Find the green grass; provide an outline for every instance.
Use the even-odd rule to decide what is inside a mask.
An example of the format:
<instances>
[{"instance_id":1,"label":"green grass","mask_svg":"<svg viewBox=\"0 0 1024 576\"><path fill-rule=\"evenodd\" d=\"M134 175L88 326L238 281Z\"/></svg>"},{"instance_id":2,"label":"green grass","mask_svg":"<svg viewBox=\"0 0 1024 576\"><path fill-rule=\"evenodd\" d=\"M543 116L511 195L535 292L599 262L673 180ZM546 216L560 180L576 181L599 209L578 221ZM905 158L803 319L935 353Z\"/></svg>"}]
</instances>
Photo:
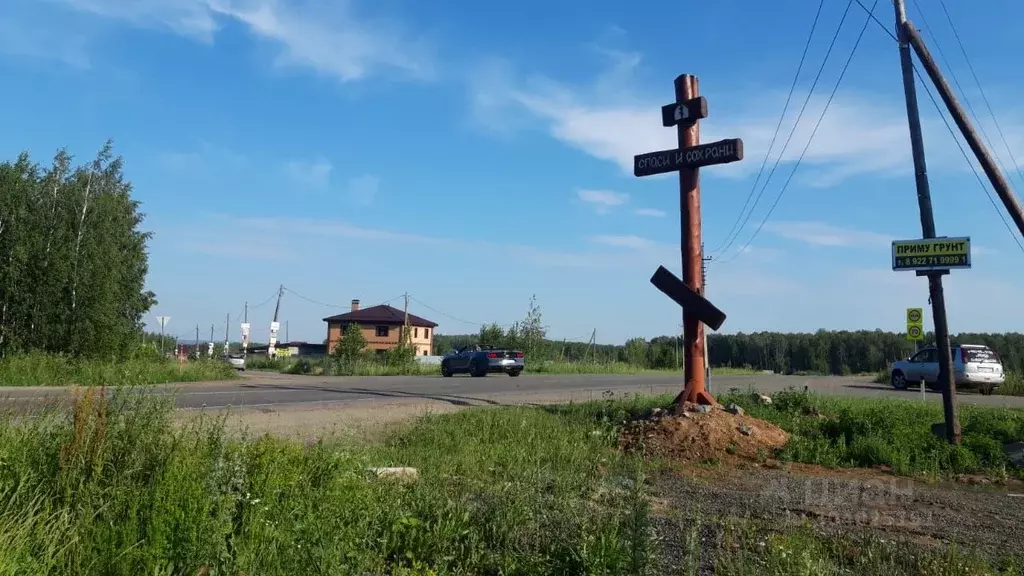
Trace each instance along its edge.
<instances>
[{"instance_id":1,"label":"green grass","mask_svg":"<svg viewBox=\"0 0 1024 576\"><path fill-rule=\"evenodd\" d=\"M436 375L440 373L440 366L416 363L387 365L379 362L367 361L358 362L353 365L344 365L332 358L286 358L270 359L264 356L249 356L246 362L246 370L269 371L292 374L339 376L385 376L408 375Z\"/></svg>"},{"instance_id":2,"label":"green grass","mask_svg":"<svg viewBox=\"0 0 1024 576\"><path fill-rule=\"evenodd\" d=\"M932 425L943 421L941 405L900 399L849 398L822 396L794 391L776 393L771 405L760 405L749 393L721 396L718 401L738 403L754 416L774 423L793 434L780 456L785 459L834 467L852 467L891 466L895 473L912 476L939 477L954 474L982 473L1000 476L1008 474L1020 476L1022 471L1012 467L1003 451L1003 443L1024 441L1024 410L962 405L959 412L963 435L963 445L952 446L932 433Z\"/></svg>"},{"instance_id":3,"label":"green grass","mask_svg":"<svg viewBox=\"0 0 1024 576\"><path fill-rule=\"evenodd\" d=\"M1007 372L1004 384L997 389L996 393L1001 395L1018 396L1024 396L1024 375L1018 372Z\"/></svg>"},{"instance_id":4,"label":"green grass","mask_svg":"<svg viewBox=\"0 0 1024 576\"><path fill-rule=\"evenodd\" d=\"M819 576L945 576L1018 575L1024 567L1019 551L1008 550L1006 558L994 559L953 545L944 547L926 547L873 535L841 535L825 536L807 527L784 532L768 530L751 522L738 521L726 523L716 565L716 573L729 576L785 576L796 575Z\"/></svg>"},{"instance_id":5,"label":"green grass","mask_svg":"<svg viewBox=\"0 0 1024 576\"><path fill-rule=\"evenodd\" d=\"M235 370L225 363L218 361L200 361L181 364L176 360L149 357L120 360L104 360L82 359L59 355L34 353L22 355L12 355L0 358L0 386L66 386L70 385L89 386L123 386L233 379L238 377Z\"/></svg>"},{"instance_id":6,"label":"green grass","mask_svg":"<svg viewBox=\"0 0 1024 576\"><path fill-rule=\"evenodd\" d=\"M931 425L943 422L942 405L903 399L834 397L790 390L772 395L773 403L768 405L758 404L753 394L736 392L717 396L721 404L736 403L752 415L773 423L792 434L788 445L776 456L782 460L822 465L828 467L859 467L890 466L896 474L934 479L959 474L983 473L997 477L1012 476L1024 478L1024 470L1012 466L1003 451L1003 443L1024 442L1024 410L960 404L960 418L963 435L963 445L953 446L932 434ZM657 407L666 408L673 396L644 396L617 400L609 395L607 401L548 407L550 412L610 423L621 423Z\"/></svg>"},{"instance_id":7,"label":"green grass","mask_svg":"<svg viewBox=\"0 0 1024 576\"><path fill-rule=\"evenodd\" d=\"M653 553L641 464L614 451L614 428L585 417L562 416L527 408L475 410L425 418L375 446L346 445L332 442L300 443L268 437L228 437L220 421L199 418L181 429L171 423L170 405L124 393L107 402L94 387L77 401L73 419L46 418L0 422L0 575L194 575L208 568L211 575L376 574L643 574ZM421 479L412 485L372 479L364 472L368 466L418 467Z\"/></svg>"}]
</instances>

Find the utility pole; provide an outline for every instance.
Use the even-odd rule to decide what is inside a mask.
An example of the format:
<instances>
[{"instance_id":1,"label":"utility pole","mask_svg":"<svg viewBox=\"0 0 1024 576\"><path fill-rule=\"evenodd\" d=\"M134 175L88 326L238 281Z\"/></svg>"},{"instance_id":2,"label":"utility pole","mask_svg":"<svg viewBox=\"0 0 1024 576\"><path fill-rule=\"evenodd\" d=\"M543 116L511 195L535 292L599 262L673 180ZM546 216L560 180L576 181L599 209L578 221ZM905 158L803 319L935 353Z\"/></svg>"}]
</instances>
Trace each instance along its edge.
<instances>
[{"instance_id":1,"label":"utility pole","mask_svg":"<svg viewBox=\"0 0 1024 576\"><path fill-rule=\"evenodd\" d=\"M703 294L703 266L701 242L702 232L699 169L691 168L679 170L679 187L681 218L681 252L683 283L698 294ZM683 308L684 381L686 389L690 390L689 397L701 402L706 393L704 362L704 324L691 309ZM699 84L696 76L685 74L677 77L674 82L675 99L678 104L699 98ZM696 147L700 143L698 122L676 123L679 150ZM714 401L704 401L709 404Z\"/></svg>"},{"instance_id":2,"label":"utility pole","mask_svg":"<svg viewBox=\"0 0 1024 576\"><path fill-rule=\"evenodd\" d=\"M211 326L209 344L209 355L212 359L213 355L214 335L215 326L212 323Z\"/></svg>"},{"instance_id":3,"label":"utility pole","mask_svg":"<svg viewBox=\"0 0 1024 576\"><path fill-rule=\"evenodd\" d=\"M588 346L586 350L583 359L584 364L590 353L592 347L595 343L596 339L596 328L592 330L592 334L590 339L588 342ZM596 355L595 358L596 361Z\"/></svg>"},{"instance_id":4,"label":"utility pole","mask_svg":"<svg viewBox=\"0 0 1024 576\"><path fill-rule=\"evenodd\" d=\"M291 342L290 337L289 325L289 321L285 321L286 337L286 342Z\"/></svg>"},{"instance_id":5,"label":"utility pole","mask_svg":"<svg viewBox=\"0 0 1024 576\"><path fill-rule=\"evenodd\" d=\"M273 319L271 325L270 335L267 354L269 359L275 357L275 346L277 338L277 334L279 327L278 319L281 300L283 293L283 283L279 288Z\"/></svg>"},{"instance_id":6,"label":"utility pole","mask_svg":"<svg viewBox=\"0 0 1024 576\"><path fill-rule=\"evenodd\" d=\"M171 318L168 316L158 316L157 320L160 325L160 335L161 333L160 351L162 357L164 353L165 327Z\"/></svg>"},{"instance_id":7,"label":"utility pole","mask_svg":"<svg viewBox=\"0 0 1024 576\"><path fill-rule=\"evenodd\" d=\"M246 300L244 306L244 312L242 330L242 354L244 359L247 355L247 352L249 336L249 332L250 328L248 322L248 305Z\"/></svg>"},{"instance_id":8,"label":"utility pole","mask_svg":"<svg viewBox=\"0 0 1024 576\"><path fill-rule=\"evenodd\" d=\"M914 76L913 64L908 37L906 10L904 0L894 0L899 48L915 175L915 179L923 238L931 239L936 237L934 218L932 206ZM917 274L927 276L935 330L939 364L938 383L942 391L946 438L952 444L959 444L961 440L961 430L957 414L956 388L952 366L952 357L942 281L942 275L949 271L926 271Z\"/></svg>"},{"instance_id":9,"label":"utility pole","mask_svg":"<svg viewBox=\"0 0 1024 576\"><path fill-rule=\"evenodd\" d=\"M705 379L705 385L710 391L711 369L709 359L709 352L707 344L707 331L702 329L703 351ZM713 259L704 255L704 244L702 241L701 246L701 284L700 295L706 297L707 265Z\"/></svg>"},{"instance_id":10,"label":"utility pole","mask_svg":"<svg viewBox=\"0 0 1024 576\"><path fill-rule=\"evenodd\" d=\"M226 320L224 354L229 354L230 340L229 336L230 326L230 312L226 316Z\"/></svg>"},{"instance_id":11,"label":"utility pole","mask_svg":"<svg viewBox=\"0 0 1024 576\"><path fill-rule=\"evenodd\" d=\"M404 295L404 318L402 340L403 345L411 345L411 339L408 308L409 304L409 296L407 292Z\"/></svg>"},{"instance_id":12,"label":"utility pole","mask_svg":"<svg viewBox=\"0 0 1024 576\"><path fill-rule=\"evenodd\" d=\"M197 360L201 357L198 346L199 344L199 324L197 323L196 327L195 346L194 351L196 355Z\"/></svg>"}]
</instances>

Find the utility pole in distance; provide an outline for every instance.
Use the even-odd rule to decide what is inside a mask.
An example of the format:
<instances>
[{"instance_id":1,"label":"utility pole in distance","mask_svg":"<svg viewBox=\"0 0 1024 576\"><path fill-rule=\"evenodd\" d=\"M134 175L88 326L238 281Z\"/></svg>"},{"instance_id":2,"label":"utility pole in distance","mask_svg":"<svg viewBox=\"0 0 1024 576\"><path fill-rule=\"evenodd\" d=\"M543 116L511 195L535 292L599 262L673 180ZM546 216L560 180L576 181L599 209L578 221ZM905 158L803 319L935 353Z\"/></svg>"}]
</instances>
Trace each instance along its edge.
<instances>
[{"instance_id":1,"label":"utility pole in distance","mask_svg":"<svg viewBox=\"0 0 1024 576\"><path fill-rule=\"evenodd\" d=\"M914 76L913 64L906 26L907 20L904 0L894 0L902 75L910 134L916 186L923 238L932 239L936 237L935 226L927 170ZM927 276L934 323L939 364L938 383L942 391L946 438L952 444L959 444L961 440L961 430L957 414L956 386L952 366L952 357L942 281L942 275L949 271L931 271L922 273Z\"/></svg>"}]
</instances>

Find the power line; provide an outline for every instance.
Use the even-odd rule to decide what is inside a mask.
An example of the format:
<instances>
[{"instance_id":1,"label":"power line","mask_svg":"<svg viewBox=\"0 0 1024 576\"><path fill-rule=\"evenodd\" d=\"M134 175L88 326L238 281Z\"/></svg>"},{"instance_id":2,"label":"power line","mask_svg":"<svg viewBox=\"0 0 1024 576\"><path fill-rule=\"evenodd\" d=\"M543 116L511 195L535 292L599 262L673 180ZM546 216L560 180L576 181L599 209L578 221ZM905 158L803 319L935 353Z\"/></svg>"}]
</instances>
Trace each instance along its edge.
<instances>
[{"instance_id":1,"label":"power line","mask_svg":"<svg viewBox=\"0 0 1024 576\"><path fill-rule=\"evenodd\" d=\"M333 304L319 301L303 295L285 286L284 290L310 303L326 307L335 308L347 308L351 306L351 302L347 304ZM402 294L401 294L388 300L383 301L378 304L382 305L387 304L403 296Z\"/></svg>"},{"instance_id":2,"label":"power line","mask_svg":"<svg viewBox=\"0 0 1024 576\"><path fill-rule=\"evenodd\" d=\"M802 119L804 113L825 68L851 9L854 0L850 0L837 27L829 46L807 94L784 144L775 161L763 185L758 193L750 210L742 220L742 222L732 235L726 240L725 247L718 251L719 256L731 247L752 215L769 184L783 157Z\"/></svg>"},{"instance_id":3,"label":"power line","mask_svg":"<svg viewBox=\"0 0 1024 576\"><path fill-rule=\"evenodd\" d=\"M971 103L970 99L960 83L957 74L946 57L938 38L931 28L926 15L916 0L911 0L921 18L925 31L930 37L938 52L942 64L948 71L967 108L969 113L989 148L995 149L987 132L981 124L979 117ZM1001 158L995 157L1001 168L1004 172L1009 172ZM980 91L982 89L975 76L976 83ZM992 114L994 121L996 115ZM940 115L944 114L940 109ZM969 61L964 53L965 59ZM953 33L956 34L955 27ZM961 51L963 47L961 43ZM998 129L998 121L996 124ZM1003 142L1006 142L1004 137Z\"/></svg>"},{"instance_id":4,"label":"power line","mask_svg":"<svg viewBox=\"0 0 1024 576\"><path fill-rule=\"evenodd\" d=\"M872 9L868 9L863 3L862 0L854 0L863 10L868 15L869 19L876 23L891 39L898 42L897 36L882 22L873 14L874 4Z\"/></svg>"},{"instance_id":5,"label":"power line","mask_svg":"<svg viewBox=\"0 0 1024 576\"><path fill-rule=\"evenodd\" d=\"M824 0L820 0L811 28L801 54L799 62L781 114L767 150L754 182L747 196L739 214L720 245L710 252L714 253L719 252L732 235L743 216L757 188L776 142L779 133L790 104L812 40L824 5Z\"/></svg>"},{"instance_id":6,"label":"power line","mask_svg":"<svg viewBox=\"0 0 1024 576\"><path fill-rule=\"evenodd\" d=\"M930 87L915 66L915 71L919 80L924 87L932 103L964 158L970 166L980 186L985 193L991 204L996 211L1007 230L1018 246L1024 253L1024 246L1016 233L999 207L981 176L976 166L967 153L945 115Z\"/></svg>"},{"instance_id":7,"label":"power line","mask_svg":"<svg viewBox=\"0 0 1024 576\"><path fill-rule=\"evenodd\" d=\"M1024 252L1024 245L1018 237L1018 235L1010 225L1006 217L995 201L984 180L981 176L976 165L967 153L938 103L930 87L930 81L923 76L915 64L913 68L918 80L924 87L932 103L958 148L974 174L976 179L1012 238L1019 248ZM880 21L869 11L871 18L892 40L898 43L898 38ZM956 82L956 77L944 56L936 40L936 46L944 63ZM922 21L927 29L928 24L923 13L915 0L915 6L922 17ZM977 117L973 110L967 102L969 108L977 124ZM859 0L855 0L865 10L869 10ZM934 42L936 37L929 32ZM957 82L958 89L964 93ZM966 95L964 94L965 103L967 100ZM982 131L983 136L988 140Z\"/></svg>"},{"instance_id":8,"label":"power line","mask_svg":"<svg viewBox=\"0 0 1024 576\"><path fill-rule=\"evenodd\" d=\"M863 25L836 82L814 127L807 142L796 161L789 176L756 230L743 246L731 257L722 263L735 259L737 255L745 251L763 228L780 201L810 146L829 108L854 57L865 32L871 21L870 15L877 6L879 0L875 0Z\"/></svg>"},{"instance_id":9,"label":"power line","mask_svg":"<svg viewBox=\"0 0 1024 576\"><path fill-rule=\"evenodd\" d=\"M409 298L413 301L430 310L445 317L455 321L469 325L484 326L488 326L494 323L489 323L473 322L453 316L432 307L410 295ZM497 324L501 327L505 327L512 326L512 324Z\"/></svg>"},{"instance_id":10,"label":"power line","mask_svg":"<svg viewBox=\"0 0 1024 576\"><path fill-rule=\"evenodd\" d=\"M963 43L950 15L944 0L939 0L946 18L953 32L971 74L986 106L988 111L992 118L994 125L1013 164L1019 179L1024 180L1024 174L1016 160L984 90ZM982 129L982 135L988 140ZM1004 166L1003 171L1008 171ZM990 141L989 143L990 148L992 148Z\"/></svg>"},{"instance_id":11,"label":"power line","mask_svg":"<svg viewBox=\"0 0 1024 576\"><path fill-rule=\"evenodd\" d=\"M261 303L254 306L249 307L250 310L255 309L267 304L275 298L278 294L278 290L275 290L266 300Z\"/></svg>"}]
</instances>

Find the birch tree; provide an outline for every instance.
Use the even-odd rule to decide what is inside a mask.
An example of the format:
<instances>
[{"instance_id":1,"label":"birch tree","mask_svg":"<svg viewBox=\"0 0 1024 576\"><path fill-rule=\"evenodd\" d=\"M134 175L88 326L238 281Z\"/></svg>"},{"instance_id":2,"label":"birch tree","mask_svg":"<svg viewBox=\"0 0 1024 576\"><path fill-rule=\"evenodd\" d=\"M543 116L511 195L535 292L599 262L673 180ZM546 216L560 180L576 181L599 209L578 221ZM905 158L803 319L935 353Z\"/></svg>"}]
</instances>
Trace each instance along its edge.
<instances>
[{"instance_id":1,"label":"birch tree","mask_svg":"<svg viewBox=\"0 0 1024 576\"><path fill-rule=\"evenodd\" d=\"M155 303L155 295L143 289L148 268L146 246L151 234L140 229L144 218L131 194L131 185L123 176L123 159L114 156L112 142L107 142L89 164L72 168L73 157L64 149L57 152L48 168L42 169L24 153L14 162L0 162L0 355L35 350L107 357L126 352L140 341L141 318Z\"/></svg>"}]
</instances>

